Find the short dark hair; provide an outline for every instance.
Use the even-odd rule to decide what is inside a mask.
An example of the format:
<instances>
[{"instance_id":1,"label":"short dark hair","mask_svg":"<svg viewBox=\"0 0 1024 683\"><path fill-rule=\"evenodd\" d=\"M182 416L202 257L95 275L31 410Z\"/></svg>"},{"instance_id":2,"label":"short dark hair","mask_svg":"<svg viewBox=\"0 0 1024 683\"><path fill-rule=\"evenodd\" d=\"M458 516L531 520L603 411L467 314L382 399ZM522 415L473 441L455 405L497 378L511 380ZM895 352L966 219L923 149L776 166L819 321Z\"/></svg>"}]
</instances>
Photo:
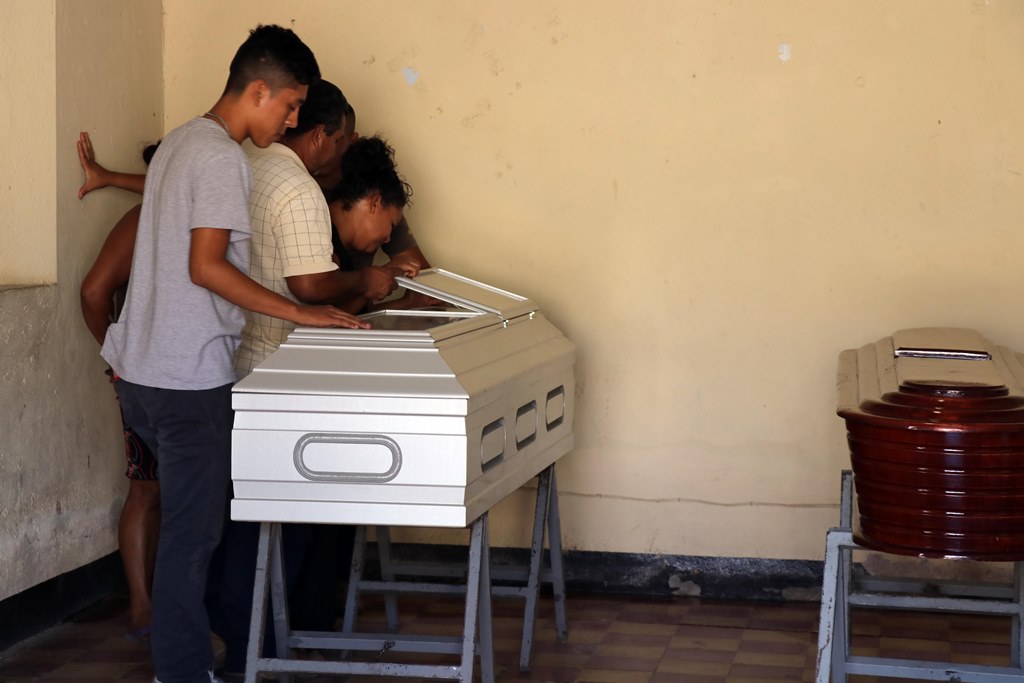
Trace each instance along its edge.
<instances>
[{"instance_id":1,"label":"short dark hair","mask_svg":"<svg viewBox=\"0 0 1024 683\"><path fill-rule=\"evenodd\" d=\"M341 180L335 192L335 199L340 201L344 209L351 209L355 203L375 192L380 193L383 205L403 207L408 203L412 194L412 189L398 174L394 159L394 150L379 136L358 139L347 150L341 160Z\"/></svg>"},{"instance_id":2,"label":"short dark hair","mask_svg":"<svg viewBox=\"0 0 1024 683\"><path fill-rule=\"evenodd\" d=\"M259 79L267 81L272 90L299 85L311 85L320 79L320 71L314 54L292 30L276 25L258 25L239 48L231 62L225 93L240 93L252 82Z\"/></svg>"},{"instance_id":3,"label":"short dark hair","mask_svg":"<svg viewBox=\"0 0 1024 683\"><path fill-rule=\"evenodd\" d=\"M300 136L322 124L328 135L334 134L342 125L349 105L343 93L338 87L326 80L321 79L309 87L305 101L300 109L296 126L286 131L285 137L292 138Z\"/></svg>"},{"instance_id":4,"label":"short dark hair","mask_svg":"<svg viewBox=\"0 0 1024 683\"><path fill-rule=\"evenodd\" d=\"M350 124L350 128L354 131L356 122L356 114L354 108L350 102L347 102L345 114L345 124L348 125Z\"/></svg>"},{"instance_id":5,"label":"short dark hair","mask_svg":"<svg viewBox=\"0 0 1024 683\"><path fill-rule=\"evenodd\" d=\"M150 164L153 157L161 144L162 140L159 140L155 143L151 144L144 148L142 155L143 160L147 166Z\"/></svg>"}]
</instances>

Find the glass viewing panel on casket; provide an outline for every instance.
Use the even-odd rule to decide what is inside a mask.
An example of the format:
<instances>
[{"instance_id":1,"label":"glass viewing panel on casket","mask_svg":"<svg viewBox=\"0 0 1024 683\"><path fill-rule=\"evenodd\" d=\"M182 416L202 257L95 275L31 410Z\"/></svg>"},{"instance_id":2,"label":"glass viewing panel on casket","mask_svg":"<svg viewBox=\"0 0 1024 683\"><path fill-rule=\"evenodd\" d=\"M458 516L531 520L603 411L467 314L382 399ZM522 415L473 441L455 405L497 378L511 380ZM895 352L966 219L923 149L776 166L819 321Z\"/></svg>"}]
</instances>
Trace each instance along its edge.
<instances>
[{"instance_id":1,"label":"glass viewing panel on casket","mask_svg":"<svg viewBox=\"0 0 1024 683\"><path fill-rule=\"evenodd\" d=\"M374 329L297 328L283 345L233 388L234 428L232 440L233 520L464 527L571 449L573 437L575 347L540 312L531 300L436 268L411 279L399 278L401 285L444 302L427 310L386 310L366 315Z\"/></svg>"}]
</instances>

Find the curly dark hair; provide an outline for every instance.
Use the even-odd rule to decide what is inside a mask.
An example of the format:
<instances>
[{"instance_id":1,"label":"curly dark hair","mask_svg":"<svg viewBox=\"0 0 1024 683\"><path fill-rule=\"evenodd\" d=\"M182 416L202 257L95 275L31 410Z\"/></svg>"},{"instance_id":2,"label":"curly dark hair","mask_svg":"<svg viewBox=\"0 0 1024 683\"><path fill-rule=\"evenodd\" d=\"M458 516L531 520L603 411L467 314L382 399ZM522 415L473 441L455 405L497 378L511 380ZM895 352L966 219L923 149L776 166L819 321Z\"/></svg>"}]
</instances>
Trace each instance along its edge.
<instances>
[{"instance_id":1,"label":"curly dark hair","mask_svg":"<svg viewBox=\"0 0 1024 683\"><path fill-rule=\"evenodd\" d=\"M412 195L412 188L398 174L394 159L394 149L378 136L358 139L347 150L341 160L341 180L335 191L333 199L341 202L343 208L347 210L360 200L375 192L379 193L385 206L405 207L409 202Z\"/></svg>"}]
</instances>

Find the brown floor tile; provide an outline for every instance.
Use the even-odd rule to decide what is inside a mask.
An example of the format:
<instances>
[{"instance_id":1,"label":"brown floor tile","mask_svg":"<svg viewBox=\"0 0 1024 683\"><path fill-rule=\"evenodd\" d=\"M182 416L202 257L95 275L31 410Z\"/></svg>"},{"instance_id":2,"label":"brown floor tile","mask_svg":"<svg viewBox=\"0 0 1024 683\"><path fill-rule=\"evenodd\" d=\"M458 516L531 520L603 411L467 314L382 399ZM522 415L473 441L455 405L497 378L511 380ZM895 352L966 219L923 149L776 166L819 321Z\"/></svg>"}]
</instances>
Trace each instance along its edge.
<instances>
[{"instance_id":1,"label":"brown floor tile","mask_svg":"<svg viewBox=\"0 0 1024 683\"><path fill-rule=\"evenodd\" d=\"M809 644L806 640L800 639L796 639L787 641L783 640L752 640L746 637L740 642L739 649L740 653L755 653L789 655L801 654L805 653Z\"/></svg>"},{"instance_id":2,"label":"brown floor tile","mask_svg":"<svg viewBox=\"0 0 1024 683\"><path fill-rule=\"evenodd\" d=\"M730 680L737 678L764 680L783 680L788 681L801 680L803 676L803 666L775 666L764 664L734 663L730 669Z\"/></svg>"},{"instance_id":3,"label":"brown floor tile","mask_svg":"<svg viewBox=\"0 0 1024 683\"><path fill-rule=\"evenodd\" d=\"M657 665L658 659L648 659L629 657L620 657L595 655L590 658L588 662L589 667L605 670L610 670L636 672L646 672L649 674L653 668Z\"/></svg>"},{"instance_id":4,"label":"brown floor tile","mask_svg":"<svg viewBox=\"0 0 1024 683\"><path fill-rule=\"evenodd\" d=\"M727 676L732 665L732 661L722 662L696 661L689 660L671 659L666 658L661 660L655 672L660 673L689 674L695 674L713 676Z\"/></svg>"},{"instance_id":5,"label":"brown floor tile","mask_svg":"<svg viewBox=\"0 0 1024 683\"><path fill-rule=\"evenodd\" d=\"M642 623L634 622L617 621L609 625L608 630L611 633L619 633L637 635L644 635L665 636L670 637L676 633L678 627L674 624Z\"/></svg>"},{"instance_id":6,"label":"brown floor tile","mask_svg":"<svg viewBox=\"0 0 1024 683\"><path fill-rule=\"evenodd\" d=\"M134 667L130 664L105 662L84 663L72 662L61 666L48 674L47 678L66 680L105 680L110 681L119 679Z\"/></svg>"},{"instance_id":7,"label":"brown floor tile","mask_svg":"<svg viewBox=\"0 0 1024 683\"><path fill-rule=\"evenodd\" d=\"M661 672L655 672L650 679L649 683L727 683L728 679L724 676L718 676L694 674Z\"/></svg>"},{"instance_id":8,"label":"brown floor tile","mask_svg":"<svg viewBox=\"0 0 1024 683\"><path fill-rule=\"evenodd\" d=\"M996 643L962 642L951 642L950 647L953 654L975 654L993 656L1003 656L1009 659L1009 644Z\"/></svg>"},{"instance_id":9,"label":"brown floor tile","mask_svg":"<svg viewBox=\"0 0 1024 683\"><path fill-rule=\"evenodd\" d=\"M1005 629L996 630L982 629L964 629L958 628L949 630L949 638L954 641L963 642L988 643L1009 645L1010 641L1010 630L1008 624Z\"/></svg>"},{"instance_id":10,"label":"brown floor tile","mask_svg":"<svg viewBox=\"0 0 1024 683\"><path fill-rule=\"evenodd\" d=\"M675 636L688 636L695 635L708 637L716 639L729 639L739 641L744 633L743 628L725 627L711 624L689 623L679 625L675 631Z\"/></svg>"},{"instance_id":11,"label":"brown floor tile","mask_svg":"<svg viewBox=\"0 0 1024 683\"><path fill-rule=\"evenodd\" d=\"M534 667L560 667L579 668L586 666L592 655L588 653L584 654L574 654L549 652L547 653L535 653L532 659L532 663Z\"/></svg>"},{"instance_id":12,"label":"brown floor tile","mask_svg":"<svg viewBox=\"0 0 1024 683\"><path fill-rule=\"evenodd\" d=\"M669 647L673 649L702 649L721 650L734 652L739 649L739 639L708 637L704 637L697 635L688 635L686 636L675 636L670 642Z\"/></svg>"},{"instance_id":13,"label":"brown floor tile","mask_svg":"<svg viewBox=\"0 0 1024 683\"><path fill-rule=\"evenodd\" d=\"M666 647L662 646L654 646L607 644L603 643L596 647L594 654L599 657L626 658L656 660L661 658L665 652Z\"/></svg>"},{"instance_id":14,"label":"brown floor tile","mask_svg":"<svg viewBox=\"0 0 1024 683\"><path fill-rule=\"evenodd\" d=\"M727 663L733 661L735 654L734 650L719 650L700 648L692 648L684 649L670 648L666 650L663 660L675 660L695 662L708 662Z\"/></svg>"},{"instance_id":15,"label":"brown floor tile","mask_svg":"<svg viewBox=\"0 0 1024 683\"><path fill-rule=\"evenodd\" d=\"M649 646L665 648L669 643L673 634L668 633L660 634L632 633L623 633L615 631L609 631L601 641L601 645L618 645Z\"/></svg>"},{"instance_id":16,"label":"brown floor tile","mask_svg":"<svg viewBox=\"0 0 1024 683\"><path fill-rule=\"evenodd\" d=\"M615 670L593 669L588 669L583 671L579 674L578 683L646 683L650 680L651 674L637 671L629 671L627 672Z\"/></svg>"},{"instance_id":17,"label":"brown floor tile","mask_svg":"<svg viewBox=\"0 0 1024 683\"><path fill-rule=\"evenodd\" d=\"M989 666L1008 666L1008 656L1000 656L980 654L961 654L956 657L958 662L968 664L973 664Z\"/></svg>"},{"instance_id":18,"label":"brown floor tile","mask_svg":"<svg viewBox=\"0 0 1024 683\"><path fill-rule=\"evenodd\" d=\"M551 599L544 599L539 606L531 672L519 672L522 602L496 600L493 626L497 683L554 682L563 683L793 683L813 680L816 650L818 605L805 604L701 602L697 599L580 596L569 600L569 640L558 642ZM147 682L153 680L148 648L122 637L126 624L123 605L114 609L98 610L0 655L0 683L38 683ZM901 614L877 610L857 610L854 614L852 646L855 654L870 656L903 656L920 659L1002 666L1008 665L1009 620L968 615ZM404 632L461 635L463 604L457 600L414 597L399 601ZM361 605L360 631L384 631L383 600L370 598ZM401 654L393 661L457 663L457 656ZM322 676L305 683L366 683L380 678ZM369 653L360 656L364 661L375 656ZM870 683L859 676L855 683Z\"/></svg>"},{"instance_id":19,"label":"brown floor tile","mask_svg":"<svg viewBox=\"0 0 1024 683\"><path fill-rule=\"evenodd\" d=\"M741 650L735 654L734 662L738 664L752 664L765 665L775 667L789 667L797 669L802 669L806 659L806 654L802 651L797 654L788 653L755 652L743 651Z\"/></svg>"}]
</instances>

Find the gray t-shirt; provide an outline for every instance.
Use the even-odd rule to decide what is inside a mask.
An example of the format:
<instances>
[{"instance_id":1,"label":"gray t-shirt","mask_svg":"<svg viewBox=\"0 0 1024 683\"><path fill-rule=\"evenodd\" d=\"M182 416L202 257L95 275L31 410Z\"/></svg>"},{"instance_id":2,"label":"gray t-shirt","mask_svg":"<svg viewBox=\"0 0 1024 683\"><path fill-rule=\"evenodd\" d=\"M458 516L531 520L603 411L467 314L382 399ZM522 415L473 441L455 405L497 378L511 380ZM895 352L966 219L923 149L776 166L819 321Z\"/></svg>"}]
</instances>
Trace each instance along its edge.
<instances>
[{"instance_id":1,"label":"gray t-shirt","mask_svg":"<svg viewBox=\"0 0 1024 683\"><path fill-rule=\"evenodd\" d=\"M189 269L191 229L201 227L231 230L227 260L245 274L249 268L249 197L252 185L251 172L246 155L217 122L196 117L166 135L151 163L147 177L126 302L118 322L109 327L101 354L119 376L132 383L153 387L183 390L209 389L237 381L233 360L245 320L243 310L190 280Z\"/></svg>"}]
</instances>

